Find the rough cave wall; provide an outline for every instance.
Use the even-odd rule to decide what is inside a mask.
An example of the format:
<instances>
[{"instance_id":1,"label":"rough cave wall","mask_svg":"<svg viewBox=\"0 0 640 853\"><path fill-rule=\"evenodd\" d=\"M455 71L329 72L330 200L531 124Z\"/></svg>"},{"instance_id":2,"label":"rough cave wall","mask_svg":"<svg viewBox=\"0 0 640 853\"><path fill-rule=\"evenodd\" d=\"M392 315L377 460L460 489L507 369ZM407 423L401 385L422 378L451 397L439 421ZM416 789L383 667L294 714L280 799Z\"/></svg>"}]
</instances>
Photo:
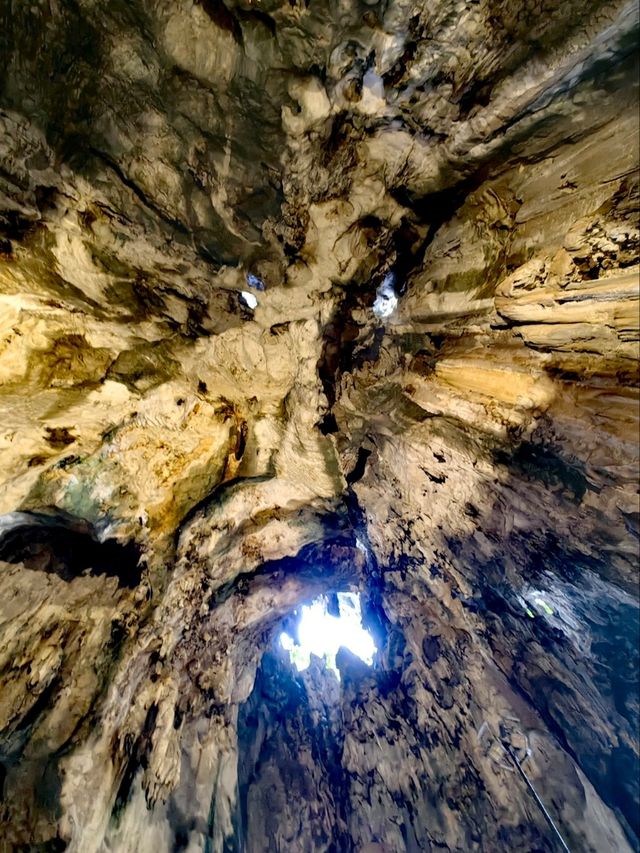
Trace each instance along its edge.
<instances>
[{"instance_id":1,"label":"rough cave wall","mask_svg":"<svg viewBox=\"0 0 640 853\"><path fill-rule=\"evenodd\" d=\"M516 718L518 736L526 735L534 753L526 768L572 849L632 849L588 778L607 750L586 741L600 735L594 724L565 715L557 727L550 718L568 708L576 714L587 706L588 679L566 674L568 685L550 678L534 692L486 654L486 635L475 640L460 615L423 604L434 590L419 586L418 572L413 572L412 595L395 595L399 627L391 627L374 670L344 650L338 656L341 682L316 658L309 669L298 674L280 649L264 656L251 696L239 711L239 789L238 850L409 850L466 849L557 850L557 843L525 786L499 748L490 749L477 735L486 722L497 732L504 721ZM541 671L556 669L559 655L571 653L561 632L544 624L537 637L524 636L509 654L517 659L514 669ZM621 816L627 810L636 778L629 764L624 770L624 745L607 755L609 778L597 777L597 788ZM588 610L605 617L593 637L595 668L606 668L603 644L612 643L637 659L632 624L611 636L606 619L608 601ZM503 613L509 605L495 599L487 616L490 645L495 612ZM613 712L624 738L633 744L633 718L626 722ZM608 696L612 687L596 677L601 696ZM637 694L634 682L623 689L627 702ZM625 760L633 762L632 745ZM511 607L512 619L520 615Z\"/></svg>"},{"instance_id":2,"label":"rough cave wall","mask_svg":"<svg viewBox=\"0 0 640 853\"><path fill-rule=\"evenodd\" d=\"M476 733L483 722L517 715L535 747L530 772L574 849L633 850L638 837L638 374L637 14L633 3L494 3L389 4L107 0L0 0L0 735L0 843L6 850L259 850L267 784L282 792L284 765L259 761L264 748L303 768L304 812L278 798L267 836L284 849L452 849L552 849L548 829L510 776L485 755ZM373 671L354 670L330 696L320 671L298 679L269 650L279 622L306 599L347 584L362 588L385 646ZM392 273L400 299L398 309L383 321L371 313L377 287ZM255 311L239 295L250 287L259 299ZM542 593L553 615L534 605Z\"/></svg>"}]
</instances>

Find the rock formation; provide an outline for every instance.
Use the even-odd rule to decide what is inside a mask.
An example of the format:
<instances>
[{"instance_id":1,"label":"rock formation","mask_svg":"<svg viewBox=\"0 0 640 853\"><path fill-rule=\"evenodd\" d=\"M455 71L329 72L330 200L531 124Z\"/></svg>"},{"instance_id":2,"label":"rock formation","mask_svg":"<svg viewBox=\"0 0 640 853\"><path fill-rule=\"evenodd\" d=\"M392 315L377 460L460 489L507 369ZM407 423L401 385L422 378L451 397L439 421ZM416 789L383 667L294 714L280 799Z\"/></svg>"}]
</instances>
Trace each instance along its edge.
<instances>
[{"instance_id":1,"label":"rock formation","mask_svg":"<svg viewBox=\"0 0 640 853\"><path fill-rule=\"evenodd\" d=\"M527 2L372 0L0 0L0 851L299 853L558 850L560 844L515 765L518 738L530 747L526 773L572 851L636 850L640 833L638 646L638 243L637 7L621 0ZM365 620L379 647L372 667L340 649L338 678L317 659L299 673L277 641L284 624L295 627L301 604L346 589L360 593Z\"/></svg>"}]
</instances>

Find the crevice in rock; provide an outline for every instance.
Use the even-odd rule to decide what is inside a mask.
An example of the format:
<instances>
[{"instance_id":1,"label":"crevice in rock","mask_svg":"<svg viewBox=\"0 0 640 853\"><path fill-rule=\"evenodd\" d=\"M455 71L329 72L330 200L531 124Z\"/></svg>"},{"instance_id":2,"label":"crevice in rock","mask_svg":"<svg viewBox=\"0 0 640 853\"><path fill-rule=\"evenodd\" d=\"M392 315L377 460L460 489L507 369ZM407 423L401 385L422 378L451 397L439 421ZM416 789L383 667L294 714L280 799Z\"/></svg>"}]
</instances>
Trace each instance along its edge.
<instances>
[{"instance_id":1,"label":"crevice in rock","mask_svg":"<svg viewBox=\"0 0 640 853\"><path fill-rule=\"evenodd\" d=\"M88 522L57 512L49 514L30 512L20 512L0 520L0 559L10 563L22 563L30 570L54 573L67 582L84 574L115 576L123 587L134 587L138 585L144 568L139 547L134 542L122 543L113 539L99 540L94 529Z\"/></svg>"},{"instance_id":2,"label":"crevice in rock","mask_svg":"<svg viewBox=\"0 0 640 853\"><path fill-rule=\"evenodd\" d=\"M347 483L351 485L359 481L364 476L368 459L372 451L366 448L359 448L358 451L357 461L352 471L347 474L346 479Z\"/></svg>"},{"instance_id":3,"label":"crevice in rock","mask_svg":"<svg viewBox=\"0 0 640 853\"><path fill-rule=\"evenodd\" d=\"M637 18L624 0L548 0L543 8L485 0L459 4L282 2L233 0L0 2L0 847L13 850L295 853L554 850L555 841L521 776L504 760L513 750L572 850L630 853L640 838L638 628L638 361ZM308 608L321 601L328 635L349 600L377 648L360 658L331 642L323 660L288 655Z\"/></svg>"}]
</instances>

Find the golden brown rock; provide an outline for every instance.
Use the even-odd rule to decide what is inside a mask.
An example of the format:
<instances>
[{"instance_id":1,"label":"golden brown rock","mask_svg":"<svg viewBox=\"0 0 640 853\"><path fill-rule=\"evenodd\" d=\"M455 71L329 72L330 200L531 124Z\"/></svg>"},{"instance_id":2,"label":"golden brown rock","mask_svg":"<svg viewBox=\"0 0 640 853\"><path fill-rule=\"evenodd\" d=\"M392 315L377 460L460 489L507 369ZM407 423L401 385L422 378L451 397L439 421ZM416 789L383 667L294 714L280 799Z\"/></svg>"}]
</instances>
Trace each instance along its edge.
<instances>
[{"instance_id":1,"label":"golden brown rock","mask_svg":"<svg viewBox=\"0 0 640 853\"><path fill-rule=\"evenodd\" d=\"M602 853L634 850L638 837L638 363L640 334L636 13L633 3L588 1L539 5L489 2L283 3L278 0L53 0L28 4L0 1L0 851L67 850L78 853L166 851L553 851L558 843L504 746L517 753L571 849ZM305 601L357 590L378 649L371 668L342 647L335 656L340 680L316 658L299 673L277 642L283 626L294 632Z\"/></svg>"}]
</instances>

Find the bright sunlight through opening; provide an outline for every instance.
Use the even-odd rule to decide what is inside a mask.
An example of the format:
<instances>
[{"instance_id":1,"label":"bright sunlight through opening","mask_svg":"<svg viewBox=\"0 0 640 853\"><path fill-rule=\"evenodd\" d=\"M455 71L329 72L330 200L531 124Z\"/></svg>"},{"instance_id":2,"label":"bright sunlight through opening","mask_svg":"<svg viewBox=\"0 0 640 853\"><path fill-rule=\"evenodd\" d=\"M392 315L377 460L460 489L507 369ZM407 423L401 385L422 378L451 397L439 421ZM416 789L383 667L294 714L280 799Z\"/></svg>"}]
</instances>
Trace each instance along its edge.
<instances>
[{"instance_id":1,"label":"bright sunlight through opening","mask_svg":"<svg viewBox=\"0 0 640 853\"><path fill-rule=\"evenodd\" d=\"M248 291L241 291L240 296L241 301L253 310L257 307L258 303L257 297L252 293Z\"/></svg>"},{"instance_id":2,"label":"bright sunlight through opening","mask_svg":"<svg viewBox=\"0 0 640 853\"><path fill-rule=\"evenodd\" d=\"M377 289L376 294L376 298L373 307L373 311L376 316L380 318L387 318L393 313L398 303L398 298L395 291L395 276L393 272L389 272L385 277L383 281Z\"/></svg>"},{"instance_id":3,"label":"bright sunlight through opening","mask_svg":"<svg viewBox=\"0 0 640 853\"><path fill-rule=\"evenodd\" d=\"M327 609L327 599L324 595L307 605L303 606L298 629L299 644L286 632L281 633L280 642L300 672L309 666L311 653L325 659L327 666L340 676L336 665L336 654L340 646L344 646L371 666L376 648L371 636L362 624L360 597L358 593L337 593L339 616L331 615Z\"/></svg>"}]
</instances>

